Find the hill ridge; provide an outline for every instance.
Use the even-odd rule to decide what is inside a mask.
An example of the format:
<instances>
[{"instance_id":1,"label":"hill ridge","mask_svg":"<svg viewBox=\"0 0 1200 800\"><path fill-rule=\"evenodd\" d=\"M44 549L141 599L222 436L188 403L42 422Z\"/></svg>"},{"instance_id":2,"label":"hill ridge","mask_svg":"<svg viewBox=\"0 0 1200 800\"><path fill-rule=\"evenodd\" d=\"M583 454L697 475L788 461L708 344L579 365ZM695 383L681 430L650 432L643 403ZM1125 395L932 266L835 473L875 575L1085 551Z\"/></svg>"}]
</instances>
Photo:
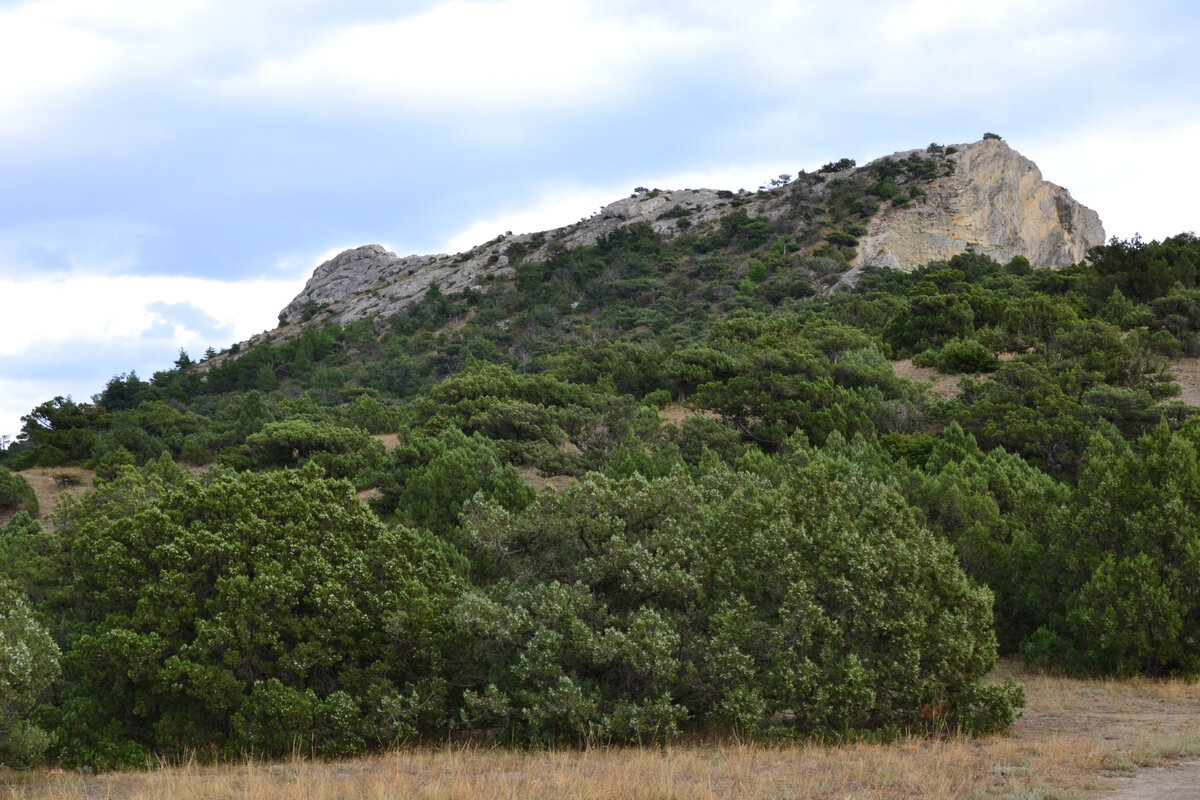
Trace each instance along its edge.
<instances>
[{"instance_id":1,"label":"hill ridge","mask_svg":"<svg viewBox=\"0 0 1200 800\"><path fill-rule=\"evenodd\" d=\"M638 190L580 221L551 230L519 234L506 233L462 253L398 256L377 244L351 248L318 266L302 291L279 314L281 323L298 322L323 311L343 325L368 316L388 317L419 302L434 283L445 293L486 289L489 279L511 275L517 262L545 260L560 250L592 245L620 228L643 223L667 238L714 230L728 214L767 219L774 233L791 234L798 247L812 254L831 242L840 248L850 280L862 266L877 265L910 271L926 262L973 250L1004 261L1021 255L1037 266L1060 267L1080 261L1089 247L1104 243L1104 228L1097 213L1077 202L1066 189L1044 180L1036 164L994 137L973 143L896 152L859 167L848 159L828 164L817 172L782 177L756 192L703 189Z\"/></svg>"}]
</instances>

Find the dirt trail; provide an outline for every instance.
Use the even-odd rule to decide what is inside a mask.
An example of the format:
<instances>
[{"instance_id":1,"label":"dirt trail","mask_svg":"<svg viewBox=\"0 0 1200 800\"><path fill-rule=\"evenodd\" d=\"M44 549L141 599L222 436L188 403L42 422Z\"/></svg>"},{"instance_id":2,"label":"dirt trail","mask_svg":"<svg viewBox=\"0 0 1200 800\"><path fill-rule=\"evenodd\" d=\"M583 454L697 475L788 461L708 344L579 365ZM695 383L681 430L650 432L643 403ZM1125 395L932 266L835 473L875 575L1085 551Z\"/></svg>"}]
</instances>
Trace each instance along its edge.
<instances>
[{"instance_id":1,"label":"dirt trail","mask_svg":"<svg viewBox=\"0 0 1200 800\"><path fill-rule=\"evenodd\" d=\"M1115 792L1103 796L1103 800L1197 800L1200 796L1200 760L1190 760L1167 766L1141 769L1132 777L1115 779L1123 784Z\"/></svg>"}]
</instances>

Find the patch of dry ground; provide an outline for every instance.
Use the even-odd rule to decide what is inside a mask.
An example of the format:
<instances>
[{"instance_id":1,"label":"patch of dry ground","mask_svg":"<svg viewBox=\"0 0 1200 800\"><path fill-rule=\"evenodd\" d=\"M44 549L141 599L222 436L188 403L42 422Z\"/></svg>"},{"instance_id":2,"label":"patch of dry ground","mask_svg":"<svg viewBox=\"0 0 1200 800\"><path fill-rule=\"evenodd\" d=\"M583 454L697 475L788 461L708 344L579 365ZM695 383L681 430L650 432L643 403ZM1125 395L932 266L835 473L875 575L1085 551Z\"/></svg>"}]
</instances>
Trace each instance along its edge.
<instances>
[{"instance_id":1,"label":"patch of dry ground","mask_svg":"<svg viewBox=\"0 0 1200 800\"><path fill-rule=\"evenodd\" d=\"M1179 399L1188 406L1200 406L1200 358L1175 358L1170 360L1170 367L1176 378L1175 382L1181 387L1182 395Z\"/></svg>"},{"instance_id":2,"label":"patch of dry ground","mask_svg":"<svg viewBox=\"0 0 1200 800\"><path fill-rule=\"evenodd\" d=\"M398 434L392 433L387 433L385 434L377 434L373 435L373 438L381 442L384 446L386 450L390 451L396 448L399 443L399 438Z\"/></svg>"},{"instance_id":3,"label":"patch of dry ground","mask_svg":"<svg viewBox=\"0 0 1200 800\"><path fill-rule=\"evenodd\" d=\"M898 375L920 383L924 383L930 386L932 392L937 396L948 399L957 396L960 391L959 384L960 376L943 374L933 367L919 367L914 365L911 359L903 359L892 362L894 372Z\"/></svg>"},{"instance_id":4,"label":"patch of dry ground","mask_svg":"<svg viewBox=\"0 0 1200 800\"><path fill-rule=\"evenodd\" d=\"M659 417L662 422L675 424L677 425L689 418L699 416L704 416L715 419L718 419L720 415L715 412L705 409L697 409L681 404L671 403L659 410Z\"/></svg>"},{"instance_id":5,"label":"patch of dry ground","mask_svg":"<svg viewBox=\"0 0 1200 800\"><path fill-rule=\"evenodd\" d=\"M529 486L540 492L543 488L550 486L556 491L561 491L576 479L565 475L555 475L551 476L543 475L535 466L525 465L517 468L517 470L523 481Z\"/></svg>"},{"instance_id":6,"label":"patch of dry ground","mask_svg":"<svg viewBox=\"0 0 1200 800\"><path fill-rule=\"evenodd\" d=\"M64 494L78 497L93 488L94 472L77 467L65 467L37 467L18 472L32 487L37 497L41 515L39 520L44 528L53 530L53 523L48 517L55 509L60 498ZM14 514L0 511L0 526L6 524Z\"/></svg>"},{"instance_id":7,"label":"patch of dry ground","mask_svg":"<svg viewBox=\"0 0 1200 800\"><path fill-rule=\"evenodd\" d=\"M254 763L211 767L189 764L142 773L91 776L62 772L0 773L0 797L12 800L182 800L186 798L420 798L427 800L546 798L581 800L644 798L689 800L836 799L890 800L900 798L1011 800L1040 798L1057 800L1177 798L1196 794L1172 794L1172 776L1185 779L1196 770L1185 761L1155 769L1173 759L1200 754L1200 684L1147 681L1080 681L1025 674L1009 663L995 673L997 678L1009 672L1025 683L1030 706L1010 734L974 741L954 737L908 740L886 745L857 744L843 745L794 744L775 747L730 743L623 749L595 747L580 751L522 751L448 746L403 749L375 757L327 764L299 759L272 765Z\"/></svg>"}]
</instances>

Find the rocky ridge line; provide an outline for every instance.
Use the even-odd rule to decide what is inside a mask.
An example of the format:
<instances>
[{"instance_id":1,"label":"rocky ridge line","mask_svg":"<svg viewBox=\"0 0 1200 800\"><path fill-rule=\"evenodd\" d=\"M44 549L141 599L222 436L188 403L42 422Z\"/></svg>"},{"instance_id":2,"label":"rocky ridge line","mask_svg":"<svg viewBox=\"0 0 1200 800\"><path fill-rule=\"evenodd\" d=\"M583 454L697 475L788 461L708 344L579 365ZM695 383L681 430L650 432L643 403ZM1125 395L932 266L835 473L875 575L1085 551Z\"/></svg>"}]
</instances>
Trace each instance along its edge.
<instances>
[{"instance_id":1,"label":"rocky ridge line","mask_svg":"<svg viewBox=\"0 0 1200 800\"><path fill-rule=\"evenodd\" d=\"M1105 243L1103 227L1096 212L1076 202L1066 189L1045 181L1036 165L997 138L955 147L952 171L933 180L923 194L901 208L887 201L871 219L846 279L868 264L907 270L972 249L1006 262L1019 254L1036 266L1057 267L1081 261L1089 247ZM461 254L398 256L377 244L350 249L319 265L301 293L279 313L281 324L300 322L320 312L344 325L366 316L389 317L420 301L435 281L444 293L486 288L488 279L510 275L517 260L544 260L557 249L590 245L620 227L643 221L669 237L686 230L702 231L736 208L799 229L807 223L796 219L789 186L779 190L737 193L711 190L639 191L572 225L538 233L505 234ZM870 180L868 167L806 176L808 198L827 199L831 183L841 179ZM897 160L922 151L904 151L884 158Z\"/></svg>"}]
</instances>

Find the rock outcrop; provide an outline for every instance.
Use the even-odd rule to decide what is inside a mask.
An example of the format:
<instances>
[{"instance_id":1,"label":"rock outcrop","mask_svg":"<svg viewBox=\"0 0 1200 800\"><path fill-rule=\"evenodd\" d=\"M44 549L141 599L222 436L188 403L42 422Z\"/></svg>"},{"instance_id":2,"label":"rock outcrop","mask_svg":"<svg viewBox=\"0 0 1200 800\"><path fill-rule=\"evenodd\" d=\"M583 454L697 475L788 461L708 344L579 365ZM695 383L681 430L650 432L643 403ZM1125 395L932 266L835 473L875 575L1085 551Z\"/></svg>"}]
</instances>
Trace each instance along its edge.
<instances>
[{"instance_id":1,"label":"rock outcrop","mask_svg":"<svg viewBox=\"0 0 1200 800\"><path fill-rule=\"evenodd\" d=\"M434 282L447 294L468 288L483 289L489 276L497 277L511 274L513 259L545 260L555 249L589 246L620 227L644 221L660 233L673 234L682 230L678 220L686 218L688 226L711 224L732 208L732 193L703 189L692 190L640 192L611 204L580 222L547 232L503 235L456 256L442 254L400 257L376 243L347 250L318 266L304 288L280 313L280 321L293 322L303 319L309 311L321 309L343 324L367 316L388 317L419 301Z\"/></svg>"},{"instance_id":2,"label":"rock outcrop","mask_svg":"<svg viewBox=\"0 0 1200 800\"><path fill-rule=\"evenodd\" d=\"M1076 263L1084 259L1087 249L1105 242L1104 228L1097 213L1074 200L1066 189L1044 180L1038 166L998 139L987 139L957 148L955 170L924 187L927 193L904 207L885 206L868 224L868 235L859 239L857 265L885 266L908 271L934 260L948 258L971 249L1005 262L1020 254L1037 267L1057 267ZM899 153L891 158L903 157L909 153Z\"/></svg>"},{"instance_id":3,"label":"rock outcrop","mask_svg":"<svg viewBox=\"0 0 1200 800\"><path fill-rule=\"evenodd\" d=\"M486 288L490 279L510 274L517 260L544 260L558 250L590 245L621 227L644 221L663 235L711 230L718 220L735 209L770 219L775 230L808 237L810 251L821 245L831 223L820 219L821 209L848 180L862 189L875 178L869 167L804 175L796 183L753 193L707 190L639 191L572 225L541 233L505 234L458 255L398 256L377 244L350 249L318 266L302 292L280 314L281 323L301 322L318 312L343 324L368 316L386 318L418 302L435 282L444 293ZM907 270L972 249L1005 262L1020 254L1039 267L1063 266L1081 261L1089 247L1105 242L1098 214L1076 202L1065 189L1043 180L1038 167L999 139L958 146L952 158L938 154L939 176L922 185L924 191L902 207L885 201L867 225L867 235L859 237L853 268L840 282L852 282L863 266L876 265ZM921 150L888 156L900 160Z\"/></svg>"}]
</instances>

